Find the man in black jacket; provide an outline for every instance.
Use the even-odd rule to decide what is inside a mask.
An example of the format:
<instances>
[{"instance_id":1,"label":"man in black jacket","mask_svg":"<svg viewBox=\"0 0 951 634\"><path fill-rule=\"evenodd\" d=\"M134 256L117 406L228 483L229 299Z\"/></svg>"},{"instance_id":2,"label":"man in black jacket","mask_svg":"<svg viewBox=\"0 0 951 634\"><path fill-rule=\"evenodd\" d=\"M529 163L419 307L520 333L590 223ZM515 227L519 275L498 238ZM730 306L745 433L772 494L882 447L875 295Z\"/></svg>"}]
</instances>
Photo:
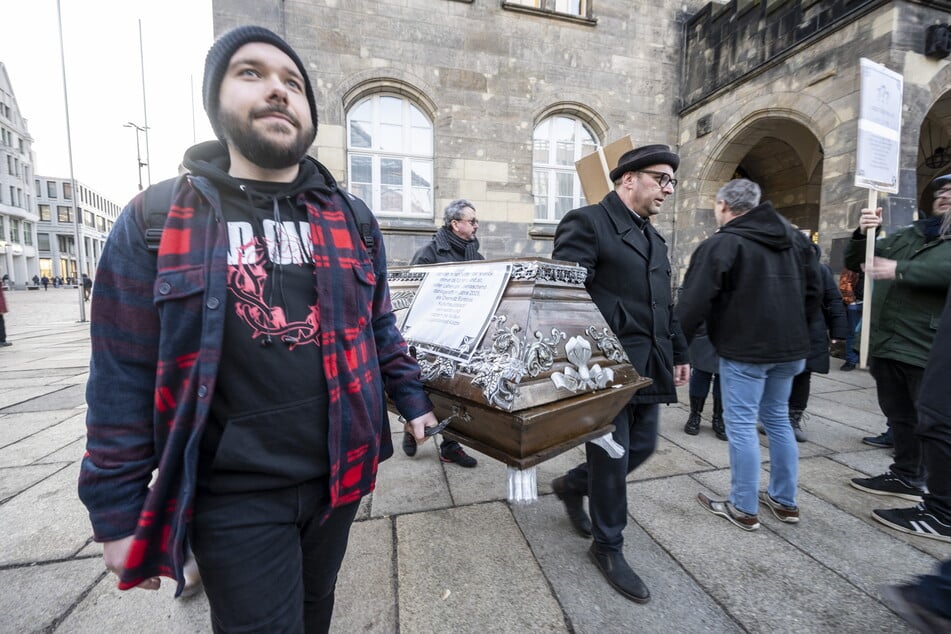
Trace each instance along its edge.
<instances>
[{"instance_id":1,"label":"man in black jacket","mask_svg":"<svg viewBox=\"0 0 951 634\"><path fill-rule=\"evenodd\" d=\"M798 450L789 419L788 401L793 378L802 371L810 351L808 317L820 309L821 289L818 262L807 239L767 203L760 204L760 186L744 178L727 182L717 193L714 211L720 229L694 251L676 310L688 341L703 321L720 358L720 374L732 474L729 500L714 500L701 493L697 497L703 507L747 531L758 529L758 503L763 502L779 520L791 523L800 521L796 497L798 473ZM769 438L770 478L768 490L759 492L760 448L755 427L759 418Z\"/></svg>"},{"instance_id":2,"label":"man in black jacket","mask_svg":"<svg viewBox=\"0 0 951 634\"><path fill-rule=\"evenodd\" d=\"M433 237L431 241L417 251L410 264L429 264L485 260L479 252L479 242L476 236L479 226L474 205L466 199L457 199L449 203L444 211L444 224ZM440 447L440 460L446 463L454 463L467 468L474 468L477 464L477 460L465 453L461 445L456 440L444 439ZM404 435L402 446L407 456L415 456L417 448L416 438L408 431Z\"/></svg>"},{"instance_id":3,"label":"man in black jacket","mask_svg":"<svg viewBox=\"0 0 951 634\"><path fill-rule=\"evenodd\" d=\"M665 242L649 221L678 184L674 176L680 158L664 144L638 147L622 155L616 168L610 174L615 189L599 203L568 212L555 232L553 255L555 259L576 262L587 269L586 289L624 348L630 362L640 375L652 378L654 384L637 392L615 419L613 438L626 452L620 459L611 458L603 447L589 442L586 446L587 461L552 482L552 489L565 505L570 519L578 533L595 538L588 554L611 585L623 595L636 602L648 602L650 594L645 584L630 568L623 555L623 533L627 520L626 476L649 457L656 447L660 403L677 402L675 387L686 383L689 376L686 344L673 313L670 266ZM590 521L583 508L583 496L589 495Z\"/></svg>"},{"instance_id":4,"label":"man in black jacket","mask_svg":"<svg viewBox=\"0 0 951 634\"><path fill-rule=\"evenodd\" d=\"M951 370L951 293L949 293L922 379L917 410L919 421L916 433L922 444L922 452L927 471L928 492L923 501L914 508L872 511L874 519L903 532L951 542L951 392L947 388L947 379ZM921 576L916 583L882 587L885 602L900 615L922 632L951 632L951 558L946 558L939 566L937 574Z\"/></svg>"}]
</instances>

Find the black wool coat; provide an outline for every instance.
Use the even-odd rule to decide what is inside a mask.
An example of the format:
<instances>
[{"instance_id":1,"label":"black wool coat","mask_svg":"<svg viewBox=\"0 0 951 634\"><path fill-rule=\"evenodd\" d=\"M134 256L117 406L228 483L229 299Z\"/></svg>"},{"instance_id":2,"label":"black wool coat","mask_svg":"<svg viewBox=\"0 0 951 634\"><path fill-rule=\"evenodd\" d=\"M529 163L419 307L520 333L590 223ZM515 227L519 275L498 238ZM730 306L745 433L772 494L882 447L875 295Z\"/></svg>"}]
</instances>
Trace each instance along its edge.
<instances>
[{"instance_id":1,"label":"black wool coat","mask_svg":"<svg viewBox=\"0 0 951 634\"><path fill-rule=\"evenodd\" d=\"M600 203L569 211L556 228L552 255L554 259L578 263L587 269L586 289L623 347L637 372L654 380L653 384L635 393L631 403L669 403L678 401L673 378L673 366L688 363L687 345L673 311L671 271L666 242L654 228L629 210L613 190Z\"/></svg>"}]
</instances>

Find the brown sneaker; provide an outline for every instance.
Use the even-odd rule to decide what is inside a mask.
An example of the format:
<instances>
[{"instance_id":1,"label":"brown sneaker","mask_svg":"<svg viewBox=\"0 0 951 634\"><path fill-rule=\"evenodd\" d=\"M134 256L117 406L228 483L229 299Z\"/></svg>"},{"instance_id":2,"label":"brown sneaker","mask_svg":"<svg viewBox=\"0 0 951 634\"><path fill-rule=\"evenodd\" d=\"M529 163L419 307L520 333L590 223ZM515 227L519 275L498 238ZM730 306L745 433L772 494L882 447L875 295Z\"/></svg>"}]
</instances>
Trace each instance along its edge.
<instances>
[{"instance_id":1,"label":"brown sneaker","mask_svg":"<svg viewBox=\"0 0 951 634\"><path fill-rule=\"evenodd\" d=\"M799 523L799 511L798 507L791 506L787 506L775 500L765 490L759 492L759 500L771 510L773 515L780 521L788 523Z\"/></svg>"},{"instance_id":2,"label":"brown sneaker","mask_svg":"<svg viewBox=\"0 0 951 634\"><path fill-rule=\"evenodd\" d=\"M703 493L699 493L697 497L699 503L707 510L716 515L723 517L735 525L746 531L753 531L759 528L759 524L757 515L751 515L743 512L737 509L727 500L713 500L709 498Z\"/></svg>"}]
</instances>

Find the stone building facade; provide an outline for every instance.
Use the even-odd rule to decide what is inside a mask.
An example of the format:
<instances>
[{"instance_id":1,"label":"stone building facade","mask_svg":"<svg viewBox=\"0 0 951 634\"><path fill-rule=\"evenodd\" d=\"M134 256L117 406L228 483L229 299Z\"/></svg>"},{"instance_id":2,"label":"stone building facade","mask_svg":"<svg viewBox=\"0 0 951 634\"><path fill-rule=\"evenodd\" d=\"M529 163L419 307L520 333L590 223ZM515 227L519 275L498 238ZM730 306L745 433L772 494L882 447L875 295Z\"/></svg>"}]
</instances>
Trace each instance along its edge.
<instances>
[{"instance_id":1,"label":"stone building facade","mask_svg":"<svg viewBox=\"0 0 951 634\"><path fill-rule=\"evenodd\" d=\"M27 120L20 111L5 65L0 61L0 278L5 278L7 287L23 288L30 284L37 267L36 230L37 218L32 194L33 164L32 138L28 130Z\"/></svg>"},{"instance_id":2,"label":"stone building facade","mask_svg":"<svg viewBox=\"0 0 951 634\"><path fill-rule=\"evenodd\" d=\"M656 222L669 241L678 280L696 244L713 231L712 198L720 184L739 173L757 180L783 214L813 233L836 267L842 239L847 237L868 194L854 185L860 58L866 57L904 75L900 192L882 199L888 228L910 222L930 178L951 168L933 159L946 146L951 157L951 71L946 60L924 55L926 28L951 21L951 2L903 0L731 0L725 3L696 1L522 0L213 0L215 33L240 24L258 23L284 35L307 63L319 103L320 125L314 154L348 187L368 200L383 225L390 262L404 264L442 222L441 210L452 198L467 198L477 207L483 253L489 258L550 254L555 225L566 210L585 202L573 174L573 162L596 147L630 133L636 143L657 142L674 145L681 154L680 187Z\"/></svg>"},{"instance_id":3,"label":"stone building facade","mask_svg":"<svg viewBox=\"0 0 951 634\"><path fill-rule=\"evenodd\" d=\"M74 180L37 175L35 183L38 222L36 227L39 276L70 278L77 281L83 273L94 277L105 242L123 207L76 180L76 192L72 191ZM83 241L81 253L76 244L76 225L74 213L79 217L79 231Z\"/></svg>"}]
</instances>

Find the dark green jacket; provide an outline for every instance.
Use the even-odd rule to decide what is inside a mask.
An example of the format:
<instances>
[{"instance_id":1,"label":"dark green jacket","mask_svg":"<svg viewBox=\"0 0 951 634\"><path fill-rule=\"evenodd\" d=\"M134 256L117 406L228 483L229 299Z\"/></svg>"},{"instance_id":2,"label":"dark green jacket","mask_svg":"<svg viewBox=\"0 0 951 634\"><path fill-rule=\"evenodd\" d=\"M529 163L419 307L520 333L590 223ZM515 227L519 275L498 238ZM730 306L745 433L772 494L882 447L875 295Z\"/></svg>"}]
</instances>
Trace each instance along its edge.
<instances>
[{"instance_id":1,"label":"dark green jacket","mask_svg":"<svg viewBox=\"0 0 951 634\"><path fill-rule=\"evenodd\" d=\"M915 223L876 241L875 255L897 261L896 278L892 280L875 280L872 293L872 315L869 345L869 357L886 358L925 368L951 281L951 239L946 237L927 243L919 225ZM857 229L845 250L845 266L858 272L865 257L866 239Z\"/></svg>"}]
</instances>

